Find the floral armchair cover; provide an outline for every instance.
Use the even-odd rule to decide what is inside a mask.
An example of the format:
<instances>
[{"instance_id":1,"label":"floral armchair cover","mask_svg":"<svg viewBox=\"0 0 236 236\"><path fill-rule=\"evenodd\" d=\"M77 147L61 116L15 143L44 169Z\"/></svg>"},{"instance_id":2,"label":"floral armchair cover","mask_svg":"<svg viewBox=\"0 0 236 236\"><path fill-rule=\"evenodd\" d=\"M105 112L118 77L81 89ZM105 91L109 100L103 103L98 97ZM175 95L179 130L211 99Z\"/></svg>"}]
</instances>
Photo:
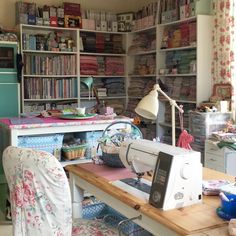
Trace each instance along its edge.
<instances>
[{"instance_id":1,"label":"floral armchair cover","mask_svg":"<svg viewBox=\"0 0 236 236\"><path fill-rule=\"evenodd\" d=\"M37 236L41 235L56 236L66 236L71 235L72 229L71 196L68 181L65 173L62 167L55 157L49 153L45 152L26 148L21 148L11 146L4 150L3 157L3 165L9 187L14 236Z\"/></svg>"},{"instance_id":2,"label":"floral armchair cover","mask_svg":"<svg viewBox=\"0 0 236 236\"><path fill-rule=\"evenodd\" d=\"M10 192L11 210L14 236L71 236L110 236L119 235L118 231L105 225L101 220L94 220L78 219L73 222L73 230L72 227L72 214L71 197L69 185L66 175L61 165L58 161L52 154L42 151L27 148L23 148L10 146L5 149L3 153L3 166Z\"/></svg>"}]
</instances>

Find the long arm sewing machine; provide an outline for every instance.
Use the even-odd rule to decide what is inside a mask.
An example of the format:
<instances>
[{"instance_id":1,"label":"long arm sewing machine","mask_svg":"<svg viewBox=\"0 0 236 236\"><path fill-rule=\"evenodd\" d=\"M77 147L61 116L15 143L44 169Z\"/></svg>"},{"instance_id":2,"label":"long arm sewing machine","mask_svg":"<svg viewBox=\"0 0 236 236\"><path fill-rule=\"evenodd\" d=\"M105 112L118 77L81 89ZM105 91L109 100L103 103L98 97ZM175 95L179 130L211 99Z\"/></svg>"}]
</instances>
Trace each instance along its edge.
<instances>
[{"instance_id":1,"label":"long arm sewing machine","mask_svg":"<svg viewBox=\"0 0 236 236\"><path fill-rule=\"evenodd\" d=\"M149 200L149 203L156 207L164 210L168 210L182 207L202 202L202 167L200 153L194 151L168 145L147 140L139 139L141 140L130 140L122 143L120 150L120 158L126 167L133 170L138 176L136 179L127 179L115 181L113 184L128 191L129 192L137 195L146 200ZM144 172L154 170L154 175L151 183L140 178Z\"/></svg>"}]
</instances>

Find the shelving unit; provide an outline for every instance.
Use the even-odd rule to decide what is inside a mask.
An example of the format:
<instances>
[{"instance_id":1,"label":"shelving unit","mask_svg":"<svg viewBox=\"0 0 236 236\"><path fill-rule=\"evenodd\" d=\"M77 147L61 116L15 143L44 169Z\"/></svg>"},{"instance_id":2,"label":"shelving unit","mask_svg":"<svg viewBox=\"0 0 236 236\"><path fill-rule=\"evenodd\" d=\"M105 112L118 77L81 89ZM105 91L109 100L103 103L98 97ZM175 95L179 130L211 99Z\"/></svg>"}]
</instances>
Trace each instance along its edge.
<instances>
[{"instance_id":1,"label":"shelving unit","mask_svg":"<svg viewBox=\"0 0 236 236\"><path fill-rule=\"evenodd\" d=\"M54 108L77 107L79 103L79 67L78 63L79 59L78 42L79 34L77 29L30 25L20 24L21 48L24 64L21 90L22 98L22 112L25 113Z\"/></svg>"},{"instance_id":2,"label":"shelving unit","mask_svg":"<svg viewBox=\"0 0 236 236\"><path fill-rule=\"evenodd\" d=\"M82 41L82 46L80 49L80 77L84 78L92 76L94 80L93 85L97 91L99 99L104 101L105 104L113 106L118 114L122 113L124 111L126 103L126 83L127 79L126 64L126 41L127 33L115 32L94 31L81 29L80 32L80 41ZM81 96L81 100L85 104L89 102L89 98L94 104L95 98L88 97L88 91L85 90ZM99 89L103 91L102 96L99 92ZM81 87L81 91L83 90Z\"/></svg>"},{"instance_id":3,"label":"shelving unit","mask_svg":"<svg viewBox=\"0 0 236 236\"><path fill-rule=\"evenodd\" d=\"M25 111L25 107L30 103L34 108L36 103L42 108L47 108L52 104L71 104L75 106L82 104L85 106L95 105L96 100L90 90L88 93L88 88L79 82L82 78L93 77L93 86L98 89L102 88L104 92L99 95L99 99L104 101L108 105L114 106L117 113L123 113L126 108L126 115L132 117L136 116L134 109L142 97L148 93L154 84L161 81L170 91L164 91L179 104L183 104L185 112L184 115L184 128L188 128L188 110L193 109L201 102L208 99L211 94L210 72L211 58L211 34L209 25L212 25L212 17L208 15L199 15L193 17L164 24L160 24L143 29L127 33L117 32L91 31L91 30L38 26L24 25L20 26L21 31L22 53L25 58L31 61L38 57L51 57L55 58L64 57L75 58L74 67L75 71L71 74L63 73L32 73L30 66L24 70L22 88L22 110ZM74 43L74 47L71 51L67 50L63 51L40 50L24 47L24 39L23 34L47 34L51 32L58 32L66 34L70 36ZM31 81L34 87L36 82L41 80L46 81L46 87L52 81L69 81L74 80L73 90L74 94L58 97L39 97L38 94L30 98L26 92L30 86L25 86L26 81ZM159 99L161 101L157 124L157 136L162 137L171 135L170 128L169 105L165 99L160 96ZM167 30L172 34L173 38L178 39L178 34L182 34L182 39L169 45L163 47L165 35ZM189 65L182 66L180 61L177 60L177 72L172 64L167 64L174 61L176 55L180 58L189 58ZM176 127L180 132L178 116L177 114ZM186 30L189 32L186 40L183 35L186 35ZM195 62L190 70L190 62ZM162 69L169 70L160 73Z\"/></svg>"},{"instance_id":4,"label":"shelving unit","mask_svg":"<svg viewBox=\"0 0 236 236\"><path fill-rule=\"evenodd\" d=\"M194 109L201 101L208 100L211 94L211 55L211 32L212 16L208 15L197 15L197 17L191 17L187 19L175 21L170 23L157 25L157 77L164 85L166 90L165 92L172 98L176 100L179 105L183 105L184 112L184 128L188 130L188 110ZM157 128L158 135L163 142L171 143L171 125L170 106L165 99L160 96L159 99L161 102L158 115ZM176 111L176 129L177 138L181 131L179 121L178 111Z\"/></svg>"},{"instance_id":5,"label":"shelving unit","mask_svg":"<svg viewBox=\"0 0 236 236\"><path fill-rule=\"evenodd\" d=\"M158 63L156 59L156 26L152 26L145 29L132 32L128 34L127 53L127 61L128 75L127 90L128 98L126 114L131 117L136 117L137 115L134 110L138 102L151 90L153 86L156 82L156 64ZM140 118L145 128L139 127L143 130L144 138L151 139L156 137L155 127L156 125L145 119L141 117Z\"/></svg>"}]
</instances>

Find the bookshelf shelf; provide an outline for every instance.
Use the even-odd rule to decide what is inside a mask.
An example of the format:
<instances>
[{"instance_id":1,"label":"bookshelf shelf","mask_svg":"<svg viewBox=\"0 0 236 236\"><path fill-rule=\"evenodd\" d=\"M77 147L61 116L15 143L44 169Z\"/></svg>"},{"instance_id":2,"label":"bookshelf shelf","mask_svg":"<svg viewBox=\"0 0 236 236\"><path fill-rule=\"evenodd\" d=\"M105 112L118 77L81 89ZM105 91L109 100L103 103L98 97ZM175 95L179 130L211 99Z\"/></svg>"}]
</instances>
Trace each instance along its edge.
<instances>
[{"instance_id":1,"label":"bookshelf shelf","mask_svg":"<svg viewBox=\"0 0 236 236\"><path fill-rule=\"evenodd\" d=\"M80 52L80 55L84 55L99 56L103 56L118 57L122 57L126 56L126 54L122 54L112 53L101 53L87 52Z\"/></svg>"},{"instance_id":2,"label":"bookshelf shelf","mask_svg":"<svg viewBox=\"0 0 236 236\"><path fill-rule=\"evenodd\" d=\"M89 77L98 78L111 78L109 77L116 78L125 77L124 73L123 75L82 75L81 73L80 77L83 78Z\"/></svg>"},{"instance_id":3,"label":"bookshelf shelf","mask_svg":"<svg viewBox=\"0 0 236 236\"><path fill-rule=\"evenodd\" d=\"M148 55L149 54L156 54L156 50L149 50L145 51L143 51L132 53L127 54L130 56Z\"/></svg>"},{"instance_id":4,"label":"bookshelf shelf","mask_svg":"<svg viewBox=\"0 0 236 236\"><path fill-rule=\"evenodd\" d=\"M184 50L188 50L195 49L198 47L196 46L186 46L184 47L177 47L173 48L175 47L172 48L160 49L160 52L173 51Z\"/></svg>"},{"instance_id":5,"label":"bookshelf shelf","mask_svg":"<svg viewBox=\"0 0 236 236\"><path fill-rule=\"evenodd\" d=\"M192 21L196 21L197 17L195 16L194 16L180 20L174 21L167 23L160 24L160 26L172 26L180 24L192 22Z\"/></svg>"},{"instance_id":6,"label":"bookshelf shelf","mask_svg":"<svg viewBox=\"0 0 236 236\"><path fill-rule=\"evenodd\" d=\"M63 51L49 51L33 50L22 50L22 53L26 53L39 54L66 54L71 55L69 54L76 55L77 53L78 52Z\"/></svg>"},{"instance_id":7,"label":"bookshelf shelf","mask_svg":"<svg viewBox=\"0 0 236 236\"><path fill-rule=\"evenodd\" d=\"M185 74L170 74L158 75L158 77L184 77L195 76L198 74L194 73L189 73Z\"/></svg>"},{"instance_id":8,"label":"bookshelf shelf","mask_svg":"<svg viewBox=\"0 0 236 236\"><path fill-rule=\"evenodd\" d=\"M138 74L130 74L129 77L156 77L156 74L146 74L142 75Z\"/></svg>"},{"instance_id":9,"label":"bookshelf shelf","mask_svg":"<svg viewBox=\"0 0 236 236\"><path fill-rule=\"evenodd\" d=\"M156 25L155 25L153 26L152 26L145 28L133 31L129 32L132 34L143 33L147 31L152 31L156 29Z\"/></svg>"},{"instance_id":10,"label":"bookshelf shelf","mask_svg":"<svg viewBox=\"0 0 236 236\"><path fill-rule=\"evenodd\" d=\"M73 75L40 75L28 74L30 75L26 74L25 73L24 77L33 77L38 78L36 77L43 78L41 77L46 78L67 78L75 77L79 76L75 74Z\"/></svg>"},{"instance_id":11,"label":"bookshelf shelf","mask_svg":"<svg viewBox=\"0 0 236 236\"><path fill-rule=\"evenodd\" d=\"M51 101L67 101L76 100L79 98L75 97L77 98L49 98L45 99L47 98L43 99L24 99L25 102L36 102Z\"/></svg>"}]
</instances>

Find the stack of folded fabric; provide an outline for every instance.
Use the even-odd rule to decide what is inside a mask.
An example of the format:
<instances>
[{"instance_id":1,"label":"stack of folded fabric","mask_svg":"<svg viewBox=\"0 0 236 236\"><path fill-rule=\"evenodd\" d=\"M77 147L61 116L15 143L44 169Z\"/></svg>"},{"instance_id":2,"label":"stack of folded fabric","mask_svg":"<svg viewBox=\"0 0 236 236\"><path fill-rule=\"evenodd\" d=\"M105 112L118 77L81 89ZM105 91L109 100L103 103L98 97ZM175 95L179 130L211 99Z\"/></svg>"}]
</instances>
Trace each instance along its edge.
<instances>
[{"instance_id":1,"label":"stack of folded fabric","mask_svg":"<svg viewBox=\"0 0 236 236\"><path fill-rule=\"evenodd\" d=\"M80 73L83 75L97 75L98 71L98 65L97 58L93 56L87 56L81 55L80 58Z\"/></svg>"},{"instance_id":2,"label":"stack of folded fabric","mask_svg":"<svg viewBox=\"0 0 236 236\"><path fill-rule=\"evenodd\" d=\"M105 60L105 74L108 75L124 75L124 59L121 57L106 57Z\"/></svg>"},{"instance_id":3,"label":"stack of folded fabric","mask_svg":"<svg viewBox=\"0 0 236 236\"><path fill-rule=\"evenodd\" d=\"M114 77L115 78L110 77L112 78L106 78L104 81L104 87L107 88L107 92L108 96L124 96L125 94L125 89L124 78L120 78Z\"/></svg>"}]
</instances>

